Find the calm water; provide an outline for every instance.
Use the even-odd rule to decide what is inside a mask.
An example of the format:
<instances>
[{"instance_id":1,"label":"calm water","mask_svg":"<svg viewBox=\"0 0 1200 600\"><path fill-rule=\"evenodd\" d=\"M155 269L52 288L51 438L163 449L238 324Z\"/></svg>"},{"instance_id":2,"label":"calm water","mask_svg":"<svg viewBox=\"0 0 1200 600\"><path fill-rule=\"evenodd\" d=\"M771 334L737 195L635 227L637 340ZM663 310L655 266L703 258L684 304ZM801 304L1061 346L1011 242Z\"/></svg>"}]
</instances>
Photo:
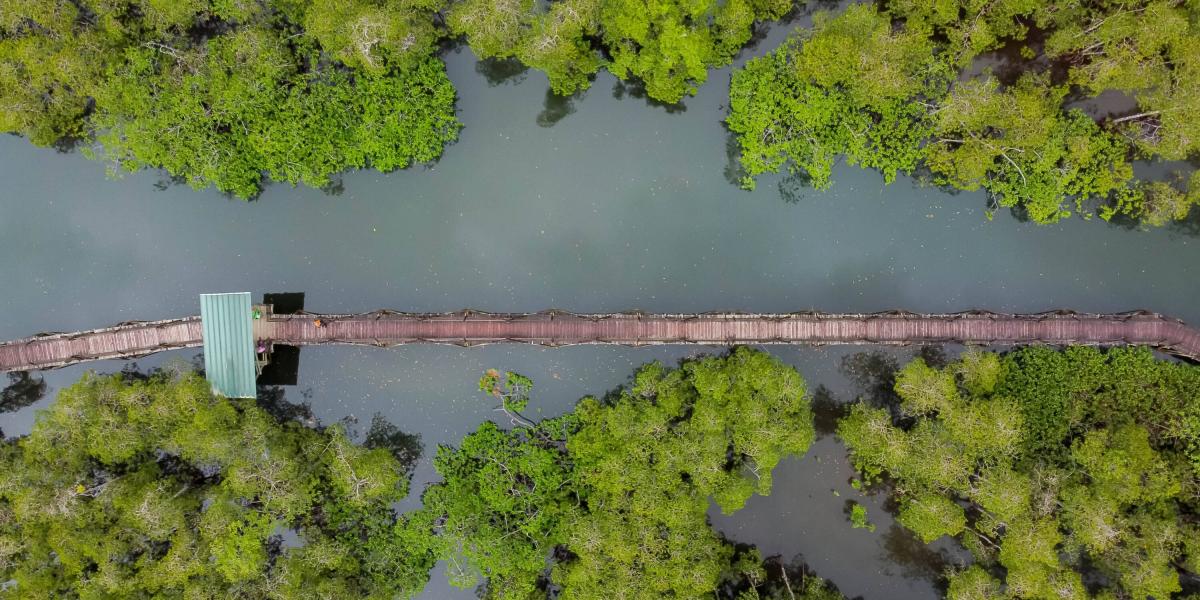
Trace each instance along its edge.
<instances>
[{"instance_id":1,"label":"calm water","mask_svg":"<svg viewBox=\"0 0 1200 600\"><path fill-rule=\"evenodd\" d=\"M311 310L352 311L380 308L439 311L468 307L501 311L531 311L554 307L580 311L877 310L953 311L977 307L1003 311L1153 309L1200 324L1200 239L1177 231L1136 232L1082 220L1045 228L1018 222L1005 212L988 222L982 194L945 194L902 179L886 189L877 175L846 167L837 169L833 191L780 193L779 178L765 178L754 194L727 183L726 135L722 127L729 70L717 71L682 113L648 105L604 76L581 98L546 106L546 80L534 72L494 86L467 50L447 56L450 75L459 89L462 137L435 166L387 175L359 173L346 176L339 195L275 185L253 204L159 183L161 174L143 173L112 182L100 163L32 147L17 137L0 137L0 339L196 313L202 291L304 291ZM493 367L521 371L537 380L535 403L546 415L560 414L586 393L602 393L624 382L637 364L650 360L673 361L706 348L538 348L500 346L470 349L415 347L393 350L318 348L302 351L299 386L287 388L288 400L308 403L324 423L355 416L364 428L376 411L423 440L427 450L415 473L414 490L432 478L430 451L437 443L453 443L494 412L473 388L481 369ZM767 554L800 555L848 594L875 598L932 598L940 556L893 529L880 497L860 498L849 487L844 448L828 435L807 456L781 464L773 496L755 499L736 517L713 516L716 526L738 541L758 543ZM840 401L859 392L837 369L848 349L771 348ZM78 367L45 374L48 397L30 408L0 415L0 426L8 436L28 431L35 410L83 371ZM850 530L842 511L851 497L866 503L878 530ZM435 571L427 597L453 597ZM777 28L753 53L774 47L786 32ZM140 364L151 367L173 357L161 354ZM116 370L121 363L102 363L92 368Z\"/></svg>"}]
</instances>

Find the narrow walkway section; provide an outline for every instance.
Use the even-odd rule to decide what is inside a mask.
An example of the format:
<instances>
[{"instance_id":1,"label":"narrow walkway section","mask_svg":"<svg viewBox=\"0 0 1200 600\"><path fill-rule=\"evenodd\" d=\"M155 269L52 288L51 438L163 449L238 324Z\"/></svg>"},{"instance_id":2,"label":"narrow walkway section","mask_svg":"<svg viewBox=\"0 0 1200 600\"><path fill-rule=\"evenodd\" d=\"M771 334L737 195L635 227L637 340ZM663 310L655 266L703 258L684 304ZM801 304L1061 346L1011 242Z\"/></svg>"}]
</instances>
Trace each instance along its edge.
<instances>
[{"instance_id":1,"label":"narrow walkway section","mask_svg":"<svg viewBox=\"0 0 1200 600\"><path fill-rule=\"evenodd\" d=\"M527 314L498 314L468 310L451 313L421 314L385 310L359 314L268 315L254 327L257 341L290 345L351 344L383 347L427 343L470 346L494 343L524 343L551 346L586 344L652 345L665 344L804 344L808 345L957 343L985 345L1070 344L1107 346L1142 345L1200 362L1200 332L1177 320L1144 311L1115 314L1080 314L1065 310L1036 314L1004 314L981 311L946 314L920 314L897 311L867 314L794 313L786 314L707 313L703 314L577 314L553 310ZM174 320L130 323L98 330L67 334L46 334L0 344L0 371L54 368L90 360L136 357L163 350L201 346L203 342L199 317Z\"/></svg>"},{"instance_id":2,"label":"narrow walkway section","mask_svg":"<svg viewBox=\"0 0 1200 600\"><path fill-rule=\"evenodd\" d=\"M183 318L149 322L125 322L108 328L72 333L45 333L28 338L0 344L0 372L56 368L87 361L136 358L166 350L202 346L202 328L200 316Z\"/></svg>"}]
</instances>

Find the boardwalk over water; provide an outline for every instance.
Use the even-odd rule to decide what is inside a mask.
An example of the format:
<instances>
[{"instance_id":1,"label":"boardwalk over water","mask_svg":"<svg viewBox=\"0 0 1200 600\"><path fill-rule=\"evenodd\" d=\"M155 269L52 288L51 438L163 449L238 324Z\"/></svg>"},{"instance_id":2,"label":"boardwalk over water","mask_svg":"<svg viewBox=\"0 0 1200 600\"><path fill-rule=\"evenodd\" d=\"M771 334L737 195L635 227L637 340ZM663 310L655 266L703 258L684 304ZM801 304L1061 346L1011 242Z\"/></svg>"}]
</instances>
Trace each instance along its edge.
<instances>
[{"instance_id":1,"label":"boardwalk over water","mask_svg":"<svg viewBox=\"0 0 1200 600\"><path fill-rule=\"evenodd\" d=\"M900 311L866 314L795 313L783 314L706 313L702 314L579 314L557 311L523 314L498 314L466 310L452 313L422 314L383 310L370 313L271 315L254 323L255 338L269 343L295 345L350 344L385 347L409 344L429 343L468 346L496 343L523 343L553 346L585 344L653 345L660 344L804 344L808 345L957 343L985 345L1074 344L1107 346L1144 345L1187 359L1200 361L1200 332L1174 319L1144 311L1115 314L1078 314L1066 310L1035 314L1004 314L981 311L946 314L917 314ZM44 334L0 344L0 371L33 370L59 367L91 360L138 357L165 350L201 346L203 342L199 316L151 322L130 322L86 332Z\"/></svg>"}]
</instances>

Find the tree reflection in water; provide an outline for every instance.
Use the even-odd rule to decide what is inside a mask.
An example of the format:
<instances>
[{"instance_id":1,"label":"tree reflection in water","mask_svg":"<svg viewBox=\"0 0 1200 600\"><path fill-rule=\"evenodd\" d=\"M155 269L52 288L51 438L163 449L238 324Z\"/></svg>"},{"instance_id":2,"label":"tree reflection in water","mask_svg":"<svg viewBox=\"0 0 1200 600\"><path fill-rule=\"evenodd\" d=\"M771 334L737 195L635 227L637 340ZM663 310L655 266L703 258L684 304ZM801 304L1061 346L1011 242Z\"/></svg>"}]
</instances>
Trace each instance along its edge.
<instances>
[{"instance_id":1,"label":"tree reflection in water","mask_svg":"<svg viewBox=\"0 0 1200 600\"><path fill-rule=\"evenodd\" d=\"M46 395L47 385L42 378L25 371L7 373L8 384L0 393L0 413L14 412L29 406L39 401Z\"/></svg>"}]
</instances>

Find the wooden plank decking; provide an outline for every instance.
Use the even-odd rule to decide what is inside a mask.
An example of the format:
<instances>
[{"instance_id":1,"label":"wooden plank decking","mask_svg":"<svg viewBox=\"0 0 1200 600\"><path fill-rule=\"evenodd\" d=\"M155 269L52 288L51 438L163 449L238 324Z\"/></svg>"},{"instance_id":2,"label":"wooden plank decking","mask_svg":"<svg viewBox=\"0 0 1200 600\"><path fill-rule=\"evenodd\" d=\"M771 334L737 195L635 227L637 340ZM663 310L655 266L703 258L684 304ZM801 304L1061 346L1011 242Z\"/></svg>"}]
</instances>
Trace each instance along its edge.
<instances>
[{"instance_id":1,"label":"wooden plank decking","mask_svg":"<svg viewBox=\"0 0 1200 600\"><path fill-rule=\"evenodd\" d=\"M170 349L202 346L201 320L199 316L149 322L129 322L106 328L82 332L46 334L0 344L0 371L33 370L60 367L87 361L109 359L134 358Z\"/></svg>"},{"instance_id":2,"label":"wooden plank decking","mask_svg":"<svg viewBox=\"0 0 1200 600\"><path fill-rule=\"evenodd\" d=\"M256 323L256 337L275 343L296 345L339 344L390 346L419 343L455 344L469 346L493 343L525 343L552 346L591 344L651 345L656 344L812 344L915 344L953 342L969 344L1006 345L1034 344L1145 345L1185 358L1200 361L1200 332L1177 320L1144 311L1118 314L1078 314L1067 311L1019 315L977 311L949 314L917 314L898 311L869 314L796 313L792 314L576 314L558 311L524 314L496 314L471 311L431 314L401 313L387 310L361 314L299 315L275 315ZM202 346L202 335L198 316L174 320L130 323L93 331L65 334L47 334L0 344L0 371L53 368L90 360L135 357L167 349Z\"/></svg>"}]
</instances>

